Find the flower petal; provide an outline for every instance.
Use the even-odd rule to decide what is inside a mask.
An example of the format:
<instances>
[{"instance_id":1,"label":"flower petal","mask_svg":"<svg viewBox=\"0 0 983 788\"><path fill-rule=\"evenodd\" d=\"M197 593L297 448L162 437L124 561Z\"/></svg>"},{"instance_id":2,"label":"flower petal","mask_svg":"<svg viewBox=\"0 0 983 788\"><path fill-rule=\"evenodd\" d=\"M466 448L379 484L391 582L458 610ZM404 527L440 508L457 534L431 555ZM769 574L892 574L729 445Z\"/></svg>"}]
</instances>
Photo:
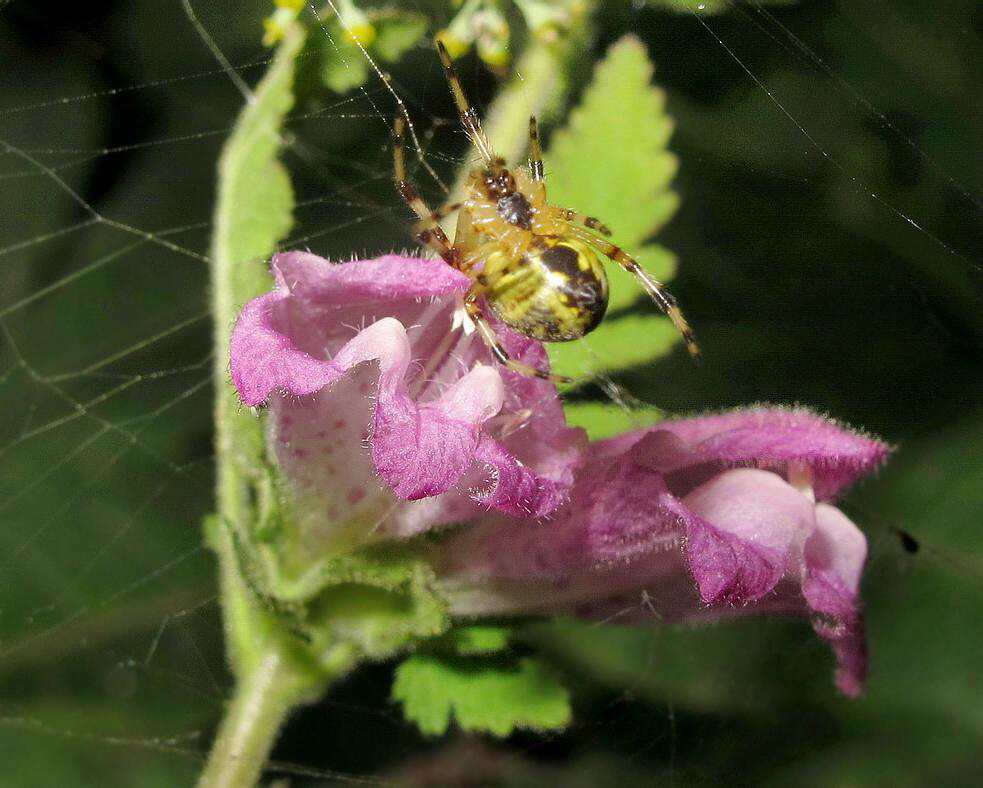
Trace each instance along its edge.
<instances>
[{"instance_id":1,"label":"flower petal","mask_svg":"<svg viewBox=\"0 0 983 788\"><path fill-rule=\"evenodd\" d=\"M837 686L847 695L855 696L861 694L866 673L867 657L863 621L858 609L857 598L860 579L867 552L866 539L860 530L839 510L826 504L816 506L816 528L806 543L804 552L805 570L802 591L807 603L812 610L825 616L814 623L817 634L830 641L839 661L836 679Z\"/></svg>"},{"instance_id":2,"label":"flower petal","mask_svg":"<svg viewBox=\"0 0 983 788\"><path fill-rule=\"evenodd\" d=\"M421 299L430 299L465 291L469 279L442 262L390 255L353 264L333 264L312 254L293 252L274 256L272 264L277 290L246 303L237 321L232 336L230 359L232 377L243 403L253 406L263 403L275 389L301 396L310 394L331 383L344 371L345 364L330 366L324 363L359 331L352 326L364 326L373 301L388 300L380 316L416 317ZM392 349L397 355L410 352L407 339L391 338L404 346ZM407 306L417 308L407 315ZM413 348L422 355L422 348Z\"/></svg>"},{"instance_id":3,"label":"flower petal","mask_svg":"<svg viewBox=\"0 0 983 788\"><path fill-rule=\"evenodd\" d=\"M735 469L720 474L685 497L684 504L695 515L687 525L687 558L703 599L707 604L722 603L740 604L757 600L772 590L784 576L796 545L800 545L812 529L814 521L813 504L774 473L754 469Z\"/></svg>"},{"instance_id":4,"label":"flower petal","mask_svg":"<svg viewBox=\"0 0 983 788\"><path fill-rule=\"evenodd\" d=\"M473 456L491 471L490 485L483 489L475 489L474 497L489 508L504 512L514 516L538 519L547 516L568 499L570 486L568 482L547 478L524 465L496 441L484 435Z\"/></svg>"},{"instance_id":5,"label":"flower petal","mask_svg":"<svg viewBox=\"0 0 983 788\"><path fill-rule=\"evenodd\" d=\"M723 467L747 466L771 469L782 474L792 462L811 468L816 497L821 500L830 498L884 461L890 448L881 441L854 431L802 408L753 407L689 419L666 421L651 430L628 433L601 443L597 451L620 453L648 432L665 431L678 438L683 448L664 458L663 471L677 473L670 480L670 489L681 495L708 479Z\"/></svg>"},{"instance_id":6,"label":"flower petal","mask_svg":"<svg viewBox=\"0 0 983 788\"><path fill-rule=\"evenodd\" d=\"M346 511L381 535L404 535L424 529L428 517L432 525L477 514L473 506L462 505L461 494L473 486L482 505L516 515L541 517L565 502L583 441L581 432L566 427L554 386L544 381L510 381L507 406L501 367L492 361L481 341L451 328L456 293L466 288L470 280L444 263L392 256L349 264L332 264L311 254L289 253L273 259L278 290L246 304L233 332L231 363L232 377L245 404L271 403L271 435L280 466L305 502L301 508L344 520ZM502 337L519 358L543 362L544 354L539 344L513 334ZM377 476L402 500L449 495L449 499L411 508L395 504L377 489ZM521 416L522 436L497 438L489 420L498 414L508 423ZM375 309L399 314L405 322L386 316L359 330ZM373 461L371 470L357 456L367 440ZM340 384L357 378L358 386Z\"/></svg>"},{"instance_id":7,"label":"flower petal","mask_svg":"<svg viewBox=\"0 0 983 788\"><path fill-rule=\"evenodd\" d=\"M620 458L599 457L588 461L578 470L569 502L549 519L539 523L492 518L473 524L453 537L444 545L448 573L489 578L556 578L582 571L625 562L676 545L683 535L680 523L679 502L670 495L659 472L646 463L648 448L644 440Z\"/></svg>"},{"instance_id":8,"label":"flower petal","mask_svg":"<svg viewBox=\"0 0 983 788\"><path fill-rule=\"evenodd\" d=\"M860 579L867 552L867 544L863 533L839 509L827 504L819 504L815 507L816 527L804 546L805 572L803 584L803 593L812 610L836 616L850 615L855 611Z\"/></svg>"},{"instance_id":9,"label":"flower petal","mask_svg":"<svg viewBox=\"0 0 983 788\"><path fill-rule=\"evenodd\" d=\"M496 369L479 365L461 377L439 399L424 403L413 401L400 385L386 385L380 376L371 444L376 471L399 497L410 500L441 494L454 486L475 463L481 424L501 409L504 395L502 381Z\"/></svg>"},{"instance_id":10,"label":"flower petal","mask_svg":"<svg viewBox=\"0 0 983 788\"><path fill-rule=\"evenodd\" d=\"M332 263L314 254L302 252L286 252L274 256L271 265L278 289L285 290L310 309L334 309L369 306L374 307L402 300L428 298L466 290L470 283L469 278L440 260L394 255L384 255L378 258L350 263Z\"/></svg>"}]
</instances>

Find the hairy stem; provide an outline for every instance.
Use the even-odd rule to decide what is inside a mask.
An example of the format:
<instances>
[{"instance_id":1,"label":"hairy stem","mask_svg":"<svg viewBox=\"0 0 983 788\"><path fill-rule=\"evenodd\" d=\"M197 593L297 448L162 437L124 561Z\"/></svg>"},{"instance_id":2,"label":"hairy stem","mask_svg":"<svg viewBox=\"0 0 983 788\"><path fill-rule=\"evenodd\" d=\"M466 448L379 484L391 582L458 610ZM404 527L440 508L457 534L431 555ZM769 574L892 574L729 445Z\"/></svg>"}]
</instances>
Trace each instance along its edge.
<instances>
[{"instance_id":1,"label":"hairy stem","mask_svg":"<svg viewBox=\"0 0 983 788\"><path fill-rule=\"evenodd\" d=\"M256 783L280 729L291 709L304 696L298 690L289 658L274 648L262 657L248 674L240 678L199 782L200 788L238 788Z\"/></svg>"},{"instance_id":2,"label":"hairy stem","mask_svg":"<svg viewBox=\"0 0 983 788\"><path fill-rule=\"evenodd\" d=\"M277 160L283 119L293 102L294 61L305 39L304 29L297 24L286 31L272 66L247 101L223 150L218 169L218 189L210 260L215 352L214 366L218 512L207 530L208 539L218 558L222 606L228 654L237 687L201 778L201 786L247 786L255 784L289 709L325 688L331 678L312 668L292 650L291 637L275 618L261 606L243 578L236 546L247 539L259 518L257 492L266 482L263 437L259 420L242 408L228 380L228 350L234 317L243 302L269 287L269 276L263 263L292 223L292 195L286 174Z\"/></svg>"}]
</instances>

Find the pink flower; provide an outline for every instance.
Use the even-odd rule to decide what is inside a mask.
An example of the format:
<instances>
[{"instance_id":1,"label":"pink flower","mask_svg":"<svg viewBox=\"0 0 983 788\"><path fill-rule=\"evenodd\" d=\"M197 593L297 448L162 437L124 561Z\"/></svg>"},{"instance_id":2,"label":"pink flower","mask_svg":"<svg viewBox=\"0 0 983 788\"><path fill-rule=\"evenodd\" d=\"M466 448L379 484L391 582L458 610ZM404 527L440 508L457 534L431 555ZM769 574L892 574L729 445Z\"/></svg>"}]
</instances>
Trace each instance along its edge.
<instances>
[{"instance_id":1,"label":"pink flower","mask_svg":"<svg viewBox=\"0 0 983 788\"><path fill-rule=\"evenodd\" d=\"M459 305L468 279L442 262L395 256L337 265L303 252L273 258L277 289L246 304L232 334L231 376L245 404L269 403L268 436L300 543L318 551L341 551L370 540L404 538L453 523L460 525L433 546L440 587L452 611L462 616L568 612L605 616L643 598L660 616L687 619L762 612L810 614L817 632L832 643L840 664L836 683L847 695L861 692L866 663L857 593L866 550L864 535L837 509L826 502L886 458L887 446L801 409L755 408L677 421L588 445L582 431L568 427L551 383L524 377L495 364L478 336L461 325ZM547 359L540 344L499 328L506 349L524 362L545 369Z\"/></svg>"}]
</instances>

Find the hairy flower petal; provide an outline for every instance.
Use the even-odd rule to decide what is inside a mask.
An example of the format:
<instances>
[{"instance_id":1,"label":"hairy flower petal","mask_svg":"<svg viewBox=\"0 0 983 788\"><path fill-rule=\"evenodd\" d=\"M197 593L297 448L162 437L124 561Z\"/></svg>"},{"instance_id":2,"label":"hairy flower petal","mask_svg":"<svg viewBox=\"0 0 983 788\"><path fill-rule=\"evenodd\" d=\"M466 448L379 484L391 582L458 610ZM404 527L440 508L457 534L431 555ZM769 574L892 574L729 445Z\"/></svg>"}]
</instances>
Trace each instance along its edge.
<instances>
[{"instance_id":1,"label":"hairy flower petal","mask_svg":"<svg viewBox=\"0 0 983 788\"><path fill-rule=\"evenodd\" d=\"M460 615L549 613L690 620L760 612L805 614L838 655L837 686L851 696L861 692L866 668L863 622L857 598L866 549L864 535L837 509L824 503L886 459L887 445L803 409L756 407L663 423L587 446L583 431L567 427L556 388L546 381L523 376L498 364L462 317L461 297L471 280L443 262L393 256L338 265L306 253L287 253L272 260L277 289L246 304L235 327L231 347L231 375L244 404L268 404L267 436L293 547L284 565L303 574L305 556L321 556L379 539L403 538L455 522L461 526L432 545L439 584L451 610ZM548 360L541 345L508 329L488 315L508 353L527 364L545 369Z\"/></svg>"},{"instance_id":2,"label":"hairy flower petal","mask_svg":"<svg viewBox=\"0 0 983 788\"><path fill-rule=\"evenodd\" d=\"M602 442L597 451L620 453L652 431L666 431L678 440L671 454L663 454L662 467L666 473L675 473L675 487L697 486L723 468L748 465L783 473L793 463L811 470L816 499L824 500L834 497L843 489L881 464L890 450L884 442L851 430L803 408L752 407L687 419L666 421L651 429L627 433Z\"/></svg>"},{"instance_id":3,"label":"hairy flower petal","mask_svg":"<svg viewBox=\"0 0 983 788\"><path fill-rule=\"evenodd\" d=\"M847 695L856 696L862 691L867 664L863 622L857 603L860 579L867 551L866 540L858 528L839 510L826 504L816 506L816 528L804 547L805 575L802 586L802 592L810 608L817 613L824 615L813 622L817 633L829 641L837 654L840 665L836 678L837 686Z\"/></svg>"},{"instance_id":4,"label":"hairy flower petal","mask_svg":"<svg viewBox=\"0 0 983 788\"><path fill-rule=\"evenodd\" d=\"M794 547L802 544L814 525L813 503L772 472L748 468L724 471L687 495L683 502L694 515L687 526L687 559L697 581L702 599L709 604L724 602L740 604L756 600L773 590L784 575Z\"/></svg>"},{"instance_id":5,"label":"hairy flower petal","mask_svg":"<svg viewBox=\"0 0 983 788\"><path fill-rule=\"evenodd\" d=\"M570 501L547 520L532 522L502 518L485 518L454 535L445 546L449 573L494 578L555 578L644 555L658 549L676 544L682 535L676 505L669 494L660 473L643 461L645 450L634 446L623 458L599 457L586 460L577 473Z\"/></svg>"},{"instance_id":6,"label":"hairy flower petal","mask_svg":"<svg viewBox=\"0 0 983 788\"><path fill-rule=\"evenodd\" d=\"M774 472L753 468L725 469L683 496L676 496L659 469L678 458L681 440L670 431L651 431L619 457L607 452L594 455L579 469L570 502L547 521L527 522L490 517L461 529L443 544L442 578L453 609L464 615L551 612L570 612L599 618L687 620L710 619L753 612L809 615L818 634L831 643L838 660L837 687L850 696L861 692L866 665L863 625L856 598L866 549L864 537L840 511L827 504L817 504Z\"/></svg>"},{"instance_id":7,"label":"hairy flower petal","mask_svg":"<svg viewBox=\"0 0 983 788\"><path fill-rule=\"evenodd\" d=\"M349 264L332 264L311 254L289 253L273 258L277 290L245 305L233 332L231 359L232 378L245 404L269 403L272 448L311 533L317 517L370 525L374 535L406 535L481 511L461 500L470 497L485 507L520 516L543 517L566 500L583 441L581 431L566 428L554 387L545 381L515 382L506 391L502 368L493 361L479 339L452 326L459 293L468 287L469 279L442 262L392 256ZM517 357L545 364L539 344L513 334L502 338ZM449 498L407 508L391 497L409 501L444 496ZM364 461L363 444L372 458L371 469Z\"/></svg>"}]
</instances>

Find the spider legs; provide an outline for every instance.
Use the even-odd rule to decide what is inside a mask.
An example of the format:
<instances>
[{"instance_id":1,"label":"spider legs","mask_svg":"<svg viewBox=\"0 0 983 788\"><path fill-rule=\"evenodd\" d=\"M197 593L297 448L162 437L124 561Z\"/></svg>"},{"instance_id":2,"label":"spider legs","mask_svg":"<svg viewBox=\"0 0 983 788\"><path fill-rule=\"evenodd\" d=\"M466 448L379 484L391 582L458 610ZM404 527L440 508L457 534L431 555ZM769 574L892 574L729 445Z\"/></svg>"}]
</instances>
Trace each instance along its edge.
<instances>
[{"instance_id":1,"label":"spider legs","mask_svg":"<svg viewBox=\"0 0 983 788\"><path fill-rule=\"evenodd\" d=\"M651 276L637 261L621 248L607 240L578 227L570 227L572 235L592 245L635 277L660 309L666 314L682 337L691 356L698 359L701 352L695 337L675 299L658 280Z\"/></svg>"},{"instance_id":2,"label":"spider legs","mask_svg":"<svg viewBox=\"0 0 983 788\"><path fill-rule=\"evenodd\" d=\"M539 137L537 121L535 116L530 116L529 121L529 166L533 180L539 182L544 180L544 167L542 157L542 152Z\"/></svg>"},{"instance_id":3,"label":"spider legs","mask_svg":"<svg viewBox=\"0 0 983 788\"><path fill-rule=\"evenodd\" d=\"M596 218L570 209L555 208L560 218L568 222L573 222L584 226L604 236L609 236L611 233L610 229Z\"/></svg>"},{"instance_id":4,"label":"spider legs","mask_svg":"<svg viewBox=\"0 0 983 788\"><path fill-rule=\"evenodd\" d=\"M452 245L438 222L445 216L461 208L461 203L449 205L438 211L431 210L408 179L405 164L405 119L398 115L394 121L394 179L397 190L418 218L414 228L418 240L438 254L442 259L454 268L466 270L473 262L473 254L463 261L457 247ZM555 384L573 382L570 378L550 374L513 359L503 345L482 311L480 300L483 294L479 285L475 283L465 296L465 309L494 358L503 365L523 375L549 381Z\"/></svg>"},{"instance_id":5,"label":"spider legs","mask_svg":"<svg viewBox=\"0 0 983 788\"><path fill-rule=\"evenodd\" d=\"M491 161L493 157L490 145L482 129L477 112L467 99L449 54L443 43L437 38L436 44L440 58L454 101L459 113L461 122L473 144L485 161Z\"/></svg>"},{"instance_id":6,"label":"spider legs","mask_svg":"<svg viewBox=\"0 0 983 788\"><path fill-rule=\"evenodd\" d=\"M459 208L461 204L451 205L439 211L431 211L407 177L405 162L405 120L401 115L394 118L393 135L394 182L399 193L418 217L414 228L418 241L435 252L451 266L458 267L459 261L457 252L438 223L440 219Z\"/></svg>"},{"instance_id":7,"label":"spider legs","mask_svg":"<svg viewBox=\"0 0 983 788\"><path fill-rule=\"evenodd\" d=\"M495 359L503 365L525 376L549 381L555 384L568 383L574 382L572 378L552 374L535 368L512 358L499 339L494 329L489 323L482 310L480 301L481 291L473 287L465 296L464 304L467 315L474 323L482 339Z\"/></svg>"}]
</instances>

